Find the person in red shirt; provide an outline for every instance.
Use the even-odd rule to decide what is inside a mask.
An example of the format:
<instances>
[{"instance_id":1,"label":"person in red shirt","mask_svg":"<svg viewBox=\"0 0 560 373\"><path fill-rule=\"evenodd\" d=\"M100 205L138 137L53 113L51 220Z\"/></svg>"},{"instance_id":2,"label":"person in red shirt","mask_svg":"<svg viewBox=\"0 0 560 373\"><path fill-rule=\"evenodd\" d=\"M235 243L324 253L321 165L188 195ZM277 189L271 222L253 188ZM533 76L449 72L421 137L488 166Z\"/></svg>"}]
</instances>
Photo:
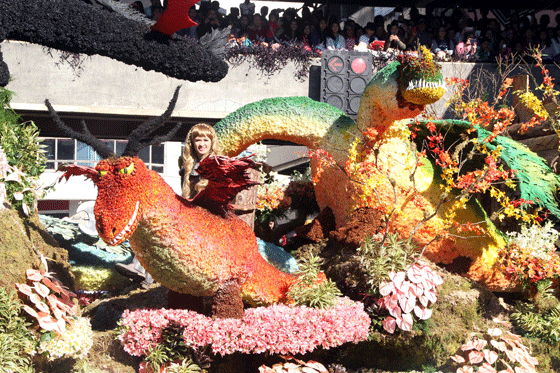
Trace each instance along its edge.
<instances>
[{"instance_id":1,"label":"person in red shirt","mask_svg":"<svg viewBox=\"0 0 560 373\"><path fill-rule=\"evenodd\" d=\"M256 42L265 42L267 37L268 29L265 23L264 23L261 15L257 13L253 15L253 24L249 26L248 30L249 30L248 36L251 41Z\"/></svg>"}]
</instances>

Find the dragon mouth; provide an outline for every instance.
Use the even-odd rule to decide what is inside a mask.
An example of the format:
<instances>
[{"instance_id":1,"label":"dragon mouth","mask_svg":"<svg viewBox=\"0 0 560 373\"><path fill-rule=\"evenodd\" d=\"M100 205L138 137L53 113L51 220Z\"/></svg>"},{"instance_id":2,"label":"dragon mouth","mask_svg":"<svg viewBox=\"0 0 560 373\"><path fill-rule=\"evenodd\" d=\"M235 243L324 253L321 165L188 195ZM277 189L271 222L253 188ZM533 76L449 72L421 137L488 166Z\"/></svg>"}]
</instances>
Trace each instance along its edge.
<instances>
[{"instance_id":1,"label":"dragon mouth","mask_svg":"<svg viewBox=\"0 0 560 373\"><path fill-rule=\"evenodd\" d=\"M132 215L124 229L116 236L109 242L109 245L113 246L117 245L121 243L128 237L129 233L133 231L132 227L134 227L135 226L137 221L140 203L138 200L136 203L135 209Z\"/></svg>"},{"instance_id":2,"label":"dragon mouth","mask_svg":"<svg viewBox=\"0 0 560 373\"><path fill-rule=\"evenodd\" d=\"M418 79L409 81L407 88L401 92L404 99L409 103L416 105L425 105L433 103L437 101L442 97L446 90L443 80L433 81L427 81L423 79Z\"/></svg>"}]
</instances>

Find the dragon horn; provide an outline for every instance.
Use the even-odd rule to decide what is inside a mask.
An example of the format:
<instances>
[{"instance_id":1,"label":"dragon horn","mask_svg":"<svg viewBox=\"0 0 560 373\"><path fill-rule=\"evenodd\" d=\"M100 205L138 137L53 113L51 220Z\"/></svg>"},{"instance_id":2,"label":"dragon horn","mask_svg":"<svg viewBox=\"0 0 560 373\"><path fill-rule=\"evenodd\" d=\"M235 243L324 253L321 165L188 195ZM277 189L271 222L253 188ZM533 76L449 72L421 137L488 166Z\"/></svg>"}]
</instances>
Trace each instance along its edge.
<instances>
[{"instance_id":1,"label":"dragon horn","mask_svg":"<svg viewBox=\"0 0 560 373\"><path fill-rule=\"evenodd\" d=\"M143 146L149 146L159 144L163 142L168 141L173 137L182 126L184 124L181 122L175 125L167 134L161 136L157 136L155 137L150 141L144 141L142 142Z\"/></svg>"},{"instance_id":2,"label":"dragon horn","mask_svg":"<svg viewBox=\"0 0 560 373\"><path fill-rule=\"evenodd\" d=\"M106 145L90 133L84 121L81 121L81 127L82 127L80 132L74 130L65 124L60 118L50 103L48 99L44 101L47 107L55 125L63 132L65 136L73 138L91 146L103 159L108 158L115 155L113 151Z\"/></svg>"},{"instance_id":3,"label":"dragon horn","mask_svg":"<svg viewBox=\"0 0 560 373\"><path fill-rule=\"evenodd\" d=\"M178 98L179 91L182 86L178 86L175 91L173 96L165 112L160 116L147 121L138 126L129 136L127 146L122 155L125 156L136 156L140 150L146 146L154 144L153 139L150 135L164 124L165 122L170 116L173 111ZM157 139L166 138L169 136L163 136ZM173 130L173 135L178 129L178 128Z\"/></svg>"}]
</instances>

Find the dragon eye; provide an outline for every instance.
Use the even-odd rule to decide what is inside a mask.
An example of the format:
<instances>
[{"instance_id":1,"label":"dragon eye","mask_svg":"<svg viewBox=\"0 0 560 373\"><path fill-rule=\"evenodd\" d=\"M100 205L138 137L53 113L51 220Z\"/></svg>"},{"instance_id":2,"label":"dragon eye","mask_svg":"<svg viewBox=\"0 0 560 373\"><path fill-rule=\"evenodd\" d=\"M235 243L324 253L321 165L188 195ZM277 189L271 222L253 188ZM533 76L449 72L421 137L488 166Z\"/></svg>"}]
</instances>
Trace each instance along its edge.
<instances>
[{"instance_id":1,"label":"dragon eye","mask_svg":"<svg viewBox=\"0 0 560 373\"><path fill-rule=\"evenodd\" d=\"M132 174L132 173L134 169L134 163L130 162L132 163L128 166L124 168L118 169L118 171L119 173L128 175Z\"/></svg>"},{"instance_id":2,"label":"dragon eye","mask_svg":"<svg viewBox=\"0 0 560 373\"><path fill-rule=\"evenodd\" d=\"M98 170L98 175L101 177L105 176L108 172L107 170Z\"/></svg>"}]
</instances>

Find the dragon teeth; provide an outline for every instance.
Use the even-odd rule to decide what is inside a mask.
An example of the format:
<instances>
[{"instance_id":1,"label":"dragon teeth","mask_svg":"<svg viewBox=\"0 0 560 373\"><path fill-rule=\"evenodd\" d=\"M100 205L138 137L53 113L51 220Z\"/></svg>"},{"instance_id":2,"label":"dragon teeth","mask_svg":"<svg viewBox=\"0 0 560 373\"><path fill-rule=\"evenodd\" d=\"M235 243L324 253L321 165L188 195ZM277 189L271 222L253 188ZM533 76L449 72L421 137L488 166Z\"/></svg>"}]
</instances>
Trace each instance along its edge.
<instances>
[{"instance_id":1,"label":"dragon teeth","mask_svg":"<svg viewBox=\"0 0 560 373\"><path fill-rule=\"evenodd\" d=\"M116 245L116 243L120 241L125 235L126 234L131 231L132 226L136 220L138 214L139 208L139 201L137 201L136 204L133 214L125 227L114 239L110 241L109 245Z\"/></svg>"},{"instance_id":2,"label":"dragon teeth","mask_svg":"<svg viewBox=\"0 0 560 373\"><path fill-rule=\"evenodd\" d=\"M434 81L426 81L423 79L418 79L420 80L410 81L408 85L407 90L419 89L424 88L430 88L434 89L441 88L446 89L443 83L443 79L436 82Z\"/></svg>"}]
</instances>

